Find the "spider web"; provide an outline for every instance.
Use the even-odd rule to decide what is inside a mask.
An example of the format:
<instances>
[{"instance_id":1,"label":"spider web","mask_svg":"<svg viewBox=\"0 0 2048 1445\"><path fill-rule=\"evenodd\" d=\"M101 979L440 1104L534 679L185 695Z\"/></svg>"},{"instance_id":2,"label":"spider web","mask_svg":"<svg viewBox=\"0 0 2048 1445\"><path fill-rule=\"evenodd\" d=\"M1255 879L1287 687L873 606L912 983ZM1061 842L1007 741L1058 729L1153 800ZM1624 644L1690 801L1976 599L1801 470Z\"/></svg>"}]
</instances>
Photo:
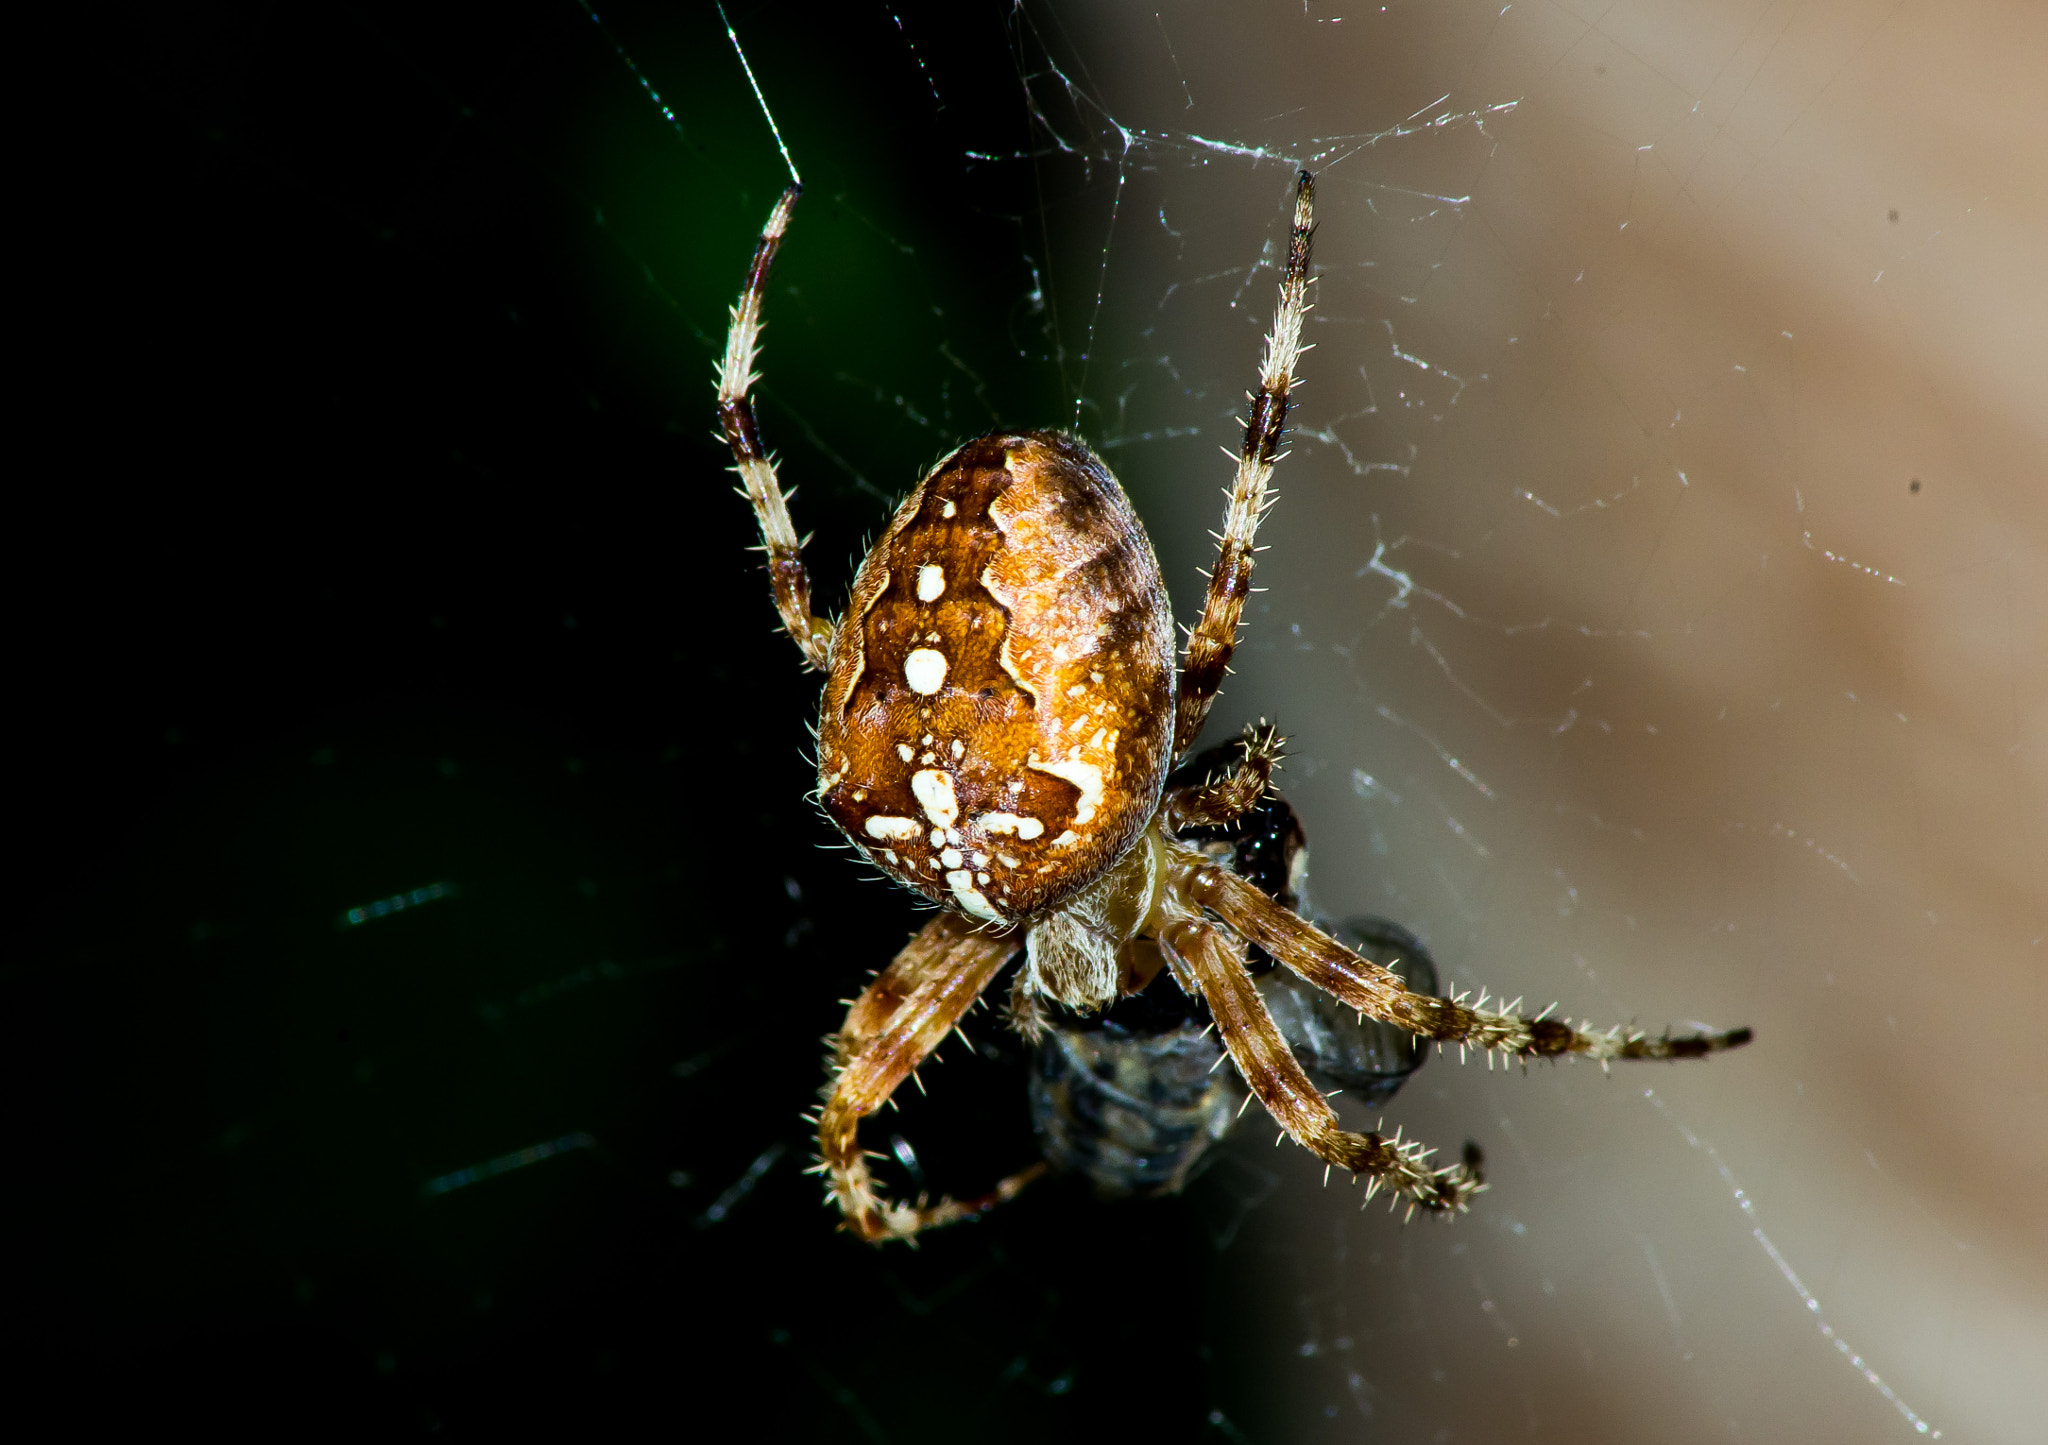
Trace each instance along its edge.
<instances>
[{"instance_id":1,"label":"spider web","mask_svg":"<svg viewBox=\"0 0 2048 1445\"><path fill-rule=\"evenodd\" d=\"M409 329L360 354L410 380L290 421L285 453L317 471L330 445L348 536L308 543L330 655L276 720L170 684L174 750L212 718L219 742L139 868L209 1004L205 1214L264 1226L129 1224L163 1258L189 1247L247 1334L289 1317L294 1380L332 1367L410 1418L482 1421L733 1388L795 1435L893 1439L1198 1428L1228 1440L2021 1438L2048 1343L2048 1076L2041 1059L2047 561L2039 285L2022 239L2043 230L2027 57L2048 39L2023 9L1837 3L1680 16L1653 5L858 8L802 24L746 4L728 15L807 188L771 296L762 408L828 608L863 537L932 455L991 425L1073 425L1104 452L1146 520L1186 622L1272 298L1294 170L1317 172L1318 279L1294 430L1241 647L1208 737L1271 716L1293 739L1281 784L1307 823L1320 909L1393 918L1429 942L1443 979L1603 1023L1753 1025L1755 1045L1698 1067L1505 1071L1434 1059L1386 1110L1410 1136L1485 1148L1492 1189L1455 1225L1401 1225L1251 1117L1186 1201L1120 1213L1051 1190L905 1258L834 1240L799 1169L817 1036L916 918L900 896L858 884L801 802L800 720L812 705L752 579L733 587L746 510L723 494L706 380L750 240L787 173L716 11L562 4L190 25L146 81L215 165L289 197ZM1015 1166L1015 1052L988 1019L874 1143L940 1183ZM361 974L383 1053L350 1041L286 1063L250 1048ZM286 880L248 839L282 829L313 859ZM437 461L386 483L375 471L425 435ZM401 389L417 434L375 430Z\"/></svg>"}]
</instances>

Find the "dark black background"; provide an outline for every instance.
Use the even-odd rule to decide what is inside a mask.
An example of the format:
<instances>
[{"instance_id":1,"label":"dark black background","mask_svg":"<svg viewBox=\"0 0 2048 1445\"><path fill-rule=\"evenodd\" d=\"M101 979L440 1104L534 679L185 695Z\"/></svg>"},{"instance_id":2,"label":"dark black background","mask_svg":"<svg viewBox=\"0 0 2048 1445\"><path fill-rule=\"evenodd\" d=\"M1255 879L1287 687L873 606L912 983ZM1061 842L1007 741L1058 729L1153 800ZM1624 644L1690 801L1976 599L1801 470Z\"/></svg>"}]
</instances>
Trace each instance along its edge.
<instances>
[{"instance_id":1,"label":"dark black background","mask_svg":"<svg viewBox=\"0 0 2048 1445\"><path fill-rule=\"evenodd\" d=\"M55 86L23 225L43 257L25 279L32 370L11 548L18 885L5 961L16 1034L14 1193L25 1208L15 1354L79 1412L298 1430L329 1423L472 1432L543 1424L699 1430L727 1411L765 1437L907 1439L1198 1434L1256 1414L1257 1362L1212 1359L1236 1185L1159 1206L1104 1208L1060 1184L917 1250L868 1251L836 1233L804 1166L822 1033L918 920L909 899L860 874L805 799L815 685L779 634L712 423L710 368L753 235L784 175L711 7L580 6L187 6L111 15L100 31L32 52ZM1022 99L1037 34L996 6L733 11L810 185L771 298L764 427L784 458L825 608L836 608L859 545L922 466L964 434L1068 419L1058 277L1033 273L1058 196L1087 193L1071 159L972 163L1044 147ZM952 1049L904 1120L938 1184L983 1182L1031 1150L1016 1062ZM435 1196L425 1182L521 1148L584 1133L591 1146ZM343 910L440 881L458 895L352 928ZM671 127L611 45L615 37L677 116Z\"/></svg>"}]
</instances>

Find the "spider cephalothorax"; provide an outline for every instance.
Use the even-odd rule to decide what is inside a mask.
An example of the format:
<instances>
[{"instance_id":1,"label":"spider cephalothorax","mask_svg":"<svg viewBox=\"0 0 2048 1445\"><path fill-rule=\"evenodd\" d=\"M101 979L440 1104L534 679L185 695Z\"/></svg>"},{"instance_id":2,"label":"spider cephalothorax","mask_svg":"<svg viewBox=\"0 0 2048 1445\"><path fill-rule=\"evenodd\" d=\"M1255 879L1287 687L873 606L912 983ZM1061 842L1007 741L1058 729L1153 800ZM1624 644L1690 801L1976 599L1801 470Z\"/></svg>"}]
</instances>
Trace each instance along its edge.
<instances>
[{"instance_id":1,"label":"spider cephalothorax","mask_svg":"<svg viewBox=\"0 0 2048 1445\"><path fill-rule=\"evenodd\" d=\"M1346 947L1182 833L1229 828L1261 805L1278 752L1270 729L1247 735L1240 762L1221 779L1164 790L1173 760L1190 752L1226 670L1253 567L1253 541L1285 424L1307 302L1313 188L1301 173L1278 309L1249 411L1206 603L1175 680L1169 603L1148 538L1112 474L1079 439L1055 432L995 433L964 444L919 483L864 561L838 624L814 616L801 551L749 400L767 278L799 191L792 186L772 210L731 324L718 387L721 423L762 530L778 612L811 665L827 673L818 731L819 796L826 811L869 860L943 907L852 1006L834 1044L833 1077L818 1122L821 1171L850 1228L869 1241L908 1237L1007 1200L1046 1167L1032 1166L979 1199L903 1205L879 1196L857 1128L938 1045L1020 948L1026 956L1011 992L1012 1020L1030 1038L1044 1035L1048 1004L1086 1015L1169 980L1207 1015L1249 1090L1288 1133L1319 1156L1434 1211L1458 1211L1481 1185L1470 1163L1433 1169L1421 1145L1343 1129L1276 1024L1246 964L1246 946L1257 946L1314 990L1421 1037L1524 1056L1693 1057L1748 1041L1747 1030L1659 1040L1475 1008L1409 990L1399 973Z\"/></svg>"}]
</instances>

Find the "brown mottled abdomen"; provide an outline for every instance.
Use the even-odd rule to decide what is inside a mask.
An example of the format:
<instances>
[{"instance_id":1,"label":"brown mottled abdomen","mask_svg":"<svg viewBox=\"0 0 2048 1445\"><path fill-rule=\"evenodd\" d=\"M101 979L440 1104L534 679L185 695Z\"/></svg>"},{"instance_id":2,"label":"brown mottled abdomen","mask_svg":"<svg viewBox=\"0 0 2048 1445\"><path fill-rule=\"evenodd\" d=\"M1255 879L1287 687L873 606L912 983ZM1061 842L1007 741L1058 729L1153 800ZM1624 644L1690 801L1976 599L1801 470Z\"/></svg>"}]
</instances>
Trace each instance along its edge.
<instances>
[{"instance_id":1,"label":"brown mottled abdomen","mask_svg":"<svg viewBox=\"0 0 2048 1445\"><path fill-rule=\"evenodd\" d=\"M1054 433L994 434L961 447L909 495L863 563L837 631L819 726L820 801L849 838L893 877L972 916L1004 923L1028 918L1088 884L1128 849L1156 809L1169 759L1173 719L1173 652L1170 607L1149 540L1110 471L1080 442Z\"/></svg>"}]
</instances>

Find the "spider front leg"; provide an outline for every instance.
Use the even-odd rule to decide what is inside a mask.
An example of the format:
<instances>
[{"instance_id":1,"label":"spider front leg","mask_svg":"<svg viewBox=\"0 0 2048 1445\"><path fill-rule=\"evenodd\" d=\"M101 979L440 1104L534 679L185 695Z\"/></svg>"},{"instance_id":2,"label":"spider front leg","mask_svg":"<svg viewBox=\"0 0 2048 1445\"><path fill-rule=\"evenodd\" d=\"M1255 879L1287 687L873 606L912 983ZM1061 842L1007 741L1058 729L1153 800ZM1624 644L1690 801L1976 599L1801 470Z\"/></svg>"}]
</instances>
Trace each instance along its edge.
<instances>
[{"instance_id":1,"label":"spider front leg","mask_svg":"<svg viewBox=\"0 0 2048 1445\"><path fill-rule=\"evenodd\" d=\"M818 1121L820 1162L814 1171L828 1175L828 1193L845 1216L847 1227L867 1241L912 1240L920 1231L974 1217L1012 1198L1048 1168L1041 1162L1005 1179L987 1194L963 1202L944 1197L935 1204L903 1205L880 1197L857 1136L860 1119L881 1109L896 1089L943 1041L1018 947L1018 939L979 932L970 921L950 913L936 915L852 1006L834 1045L836 1071Z\"/></svg>"},{"instance_id":2,"label":"spider front leg","mask_svg":"<svg viewBox=\"0 0 2048 1445\"><path fill-rule=\"evenodd\" d=\"M1413 1206L1440 1213L1464 1211L1471 1196L1484 1188L1475 1149L1462 1164L1432 1170L1426 1162L1434 1151L1416 1142L1343 1130L1327 1100L1315 1087L1279 1031L1245 965L1242 949L1213 925L1185 910L1170 910L1159 933L1182 985L1205 1001L1227 1051L1255 1097L1290 1136L1322 1160L1369 1178L1368 1200L1383 1186L1405 1195Z\"/></svg>"},{"instance_id":3,"label":"spider front leg","mask_svg":"<svg viewBox=\"0 0 2048 1445\"><path fill-rule=\"evenodd\" d=\"M1258 389L1251 399L1216 562L1210 573L1203 613L1188 640L1177 697L1174 750L1177 757L1192 750L1227 670L1254 567L1254 534L1268 500L1268 487L1288 412L1296 362L1304 349L1300 337L1305 312L1313 218L1313 179L1305 170L1298 175L1294 223L1273 326L1266 339Z\"/></svg>"},{"instance_id":4,"label":"spider front leg","mask_svg":"<svg viewBox=\"0 0 2048 1445\"><path fill-rule=\"evenodd\" d=\"M799 644L810 667L822 671L829 665L832 625L811 612L809 575L801 559L802 542L795 534L774 466L763 445L749 393L758 377L753 368L759 351L763 305L769 272L801 188L794 184L780 196L758 240L744 290L730 312L727 345L719 372L718 403L720 422L760 528L776 606L786 631Z\"/></svg>"},{"instance_id":5,"label":"spider front leg","mask_svg":"<svg viewBox=\"0 0 2048 1445\"><path fill-rule=\"evenodd\" d=\"M1361 1012L1430 1039L1521 1057L1554 1057L1573 1053L1605 1062L1616 1059L1690 1059L1746 1045L1753 1038L1750 1028L1653 1039L1638 1031L1577 1029L1563 1021L1469 1007L1462 1002L1409 992L1396 974L1359 956L1243 880L1189 849L1175 853L1173 885L1181 897L1212 911L1241 936L1258 945L1311 984Z\"/></svg>"}]
</instances>

